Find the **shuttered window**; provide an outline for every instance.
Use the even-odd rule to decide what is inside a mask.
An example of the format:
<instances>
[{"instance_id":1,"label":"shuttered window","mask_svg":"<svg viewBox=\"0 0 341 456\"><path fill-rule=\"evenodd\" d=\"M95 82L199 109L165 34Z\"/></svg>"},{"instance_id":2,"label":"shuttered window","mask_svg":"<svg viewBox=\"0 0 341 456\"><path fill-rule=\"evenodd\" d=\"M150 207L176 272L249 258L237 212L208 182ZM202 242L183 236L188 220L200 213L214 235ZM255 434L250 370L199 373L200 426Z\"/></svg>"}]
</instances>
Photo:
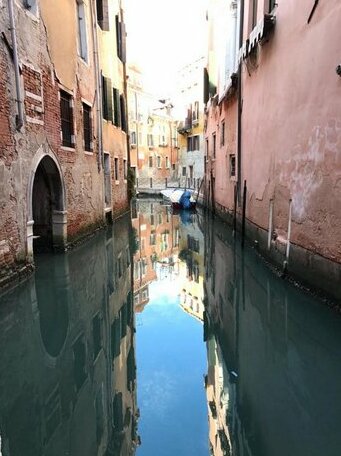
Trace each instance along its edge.
<instances>
[{"instance_id":1,"label":"shuttered window","mask_svg":"<svg viewBox=\"0 0 341 456\"><path fill-rule=\"evenodd\" d=\"M108 4L108 0L96 0L97 21L102 30L107 31L109 31L109 15Z\"/></svg>"},{"instance_id":2,"label":"shuttered window","mask_svg":"<svg viewBox=\"0 0 341 456\"><path fill-rule=\"evenodd\" d=\"M116 15L115 17L116 35L117 55L122 62L126 64L126 35L125 24L119 20L119 15Z\"/></svg>"},{"instance_id":3,"label":"shuttered window","mask_svg":"<svg viewBox=\"0 0 341 456\"><path fill-rule=\"evenodd\" d=\"M112 86L111 79L106 77L102 76L102 99L103 113L103 117L104 119L112 121L113 119L112 93Z\"/></svg>"},{"instance_id":4,"label":"shuttered window","mask_svg":"<svg viewBox=\"0 0 341 456\"><path fill-rule=\"evenodd\" d=\"M84 103L83 104L83 125L84 143L84 147L85 151L92 151L92 132L91 111L91 107Z\"/></svg>"},{"instance_id":5,"label":"shuttered window","mask_svg":"<svg viewBox=\"0 0 341 456\"><path fill-rule=\"evenodd\" d=\"M126 116L125 103L125 99L123 94L121 94L120 97L120 109L121 123L121 127L124 132L127 132L127 125Z\"/></svg>"},{"instance_id":6,"label":"shuttered window","mask_svg":"<svg viewBox=\"0 0 341 456\"><path fill-rule=\"evenodd\" d=\"M62 145L68 147L74 147L75 140L74 139L73 113L73 103L72 96L61 89L60 94L60 103L61 125L62 141Z\"/></svg>"},{"instance_id":7,"label":"shuttered window","mask_svg":"<svg viewBox=\"0 0 341 456\"><path fill-rule=\"evenodd\" d=\"M113 89L114 109L114 125L118 127L121 127L121 111L120 100L121 102L119 91L119 90L115 88Z\"/></svg>"}]
</instances>

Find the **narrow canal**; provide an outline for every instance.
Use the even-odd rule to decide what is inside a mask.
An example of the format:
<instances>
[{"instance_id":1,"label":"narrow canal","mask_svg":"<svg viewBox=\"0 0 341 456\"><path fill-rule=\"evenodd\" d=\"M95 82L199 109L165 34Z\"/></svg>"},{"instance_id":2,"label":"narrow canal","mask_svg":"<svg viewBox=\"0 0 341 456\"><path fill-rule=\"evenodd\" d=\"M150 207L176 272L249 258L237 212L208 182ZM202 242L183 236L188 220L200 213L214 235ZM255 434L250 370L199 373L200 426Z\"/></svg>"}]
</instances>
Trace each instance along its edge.
<instances>
[{"instance_id":1,"label":"narrow canal","mask_svg":"<svg viewBox=\"0 0 341 456\"><path fill-rule=\"evenodd\" d=\"M0 456L131 456L222 456L339 456L341 452L341 317L321 303L275 275L248 246L242 252L229 227L216 220L206 220L201 213L176 215L156 200L140 200L134 205L131 216L119 219L114 225L73 250L64 254L38 256L35 275L18 287L0 296Z\"/></svg>"}]
</instances>

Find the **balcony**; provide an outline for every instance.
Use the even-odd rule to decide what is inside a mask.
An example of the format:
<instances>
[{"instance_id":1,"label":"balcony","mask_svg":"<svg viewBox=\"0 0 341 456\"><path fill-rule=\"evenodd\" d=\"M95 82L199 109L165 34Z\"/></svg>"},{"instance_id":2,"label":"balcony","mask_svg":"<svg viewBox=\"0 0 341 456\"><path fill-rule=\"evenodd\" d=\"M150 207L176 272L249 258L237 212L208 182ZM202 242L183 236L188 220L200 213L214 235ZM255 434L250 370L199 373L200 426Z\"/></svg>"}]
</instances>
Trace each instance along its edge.
<instances>
[{"instance_id":1,"label":"balcony","mask_svg":"<svg viewBox=\"0 0 341 456\"><path fill-rule=\"evenodd\" d=\"M177 129L178 133L184 135L189 133L192 129L192 121L191 117L187 117L185 121L181 121L179 124Z\"/></svg>"}]
</instances>

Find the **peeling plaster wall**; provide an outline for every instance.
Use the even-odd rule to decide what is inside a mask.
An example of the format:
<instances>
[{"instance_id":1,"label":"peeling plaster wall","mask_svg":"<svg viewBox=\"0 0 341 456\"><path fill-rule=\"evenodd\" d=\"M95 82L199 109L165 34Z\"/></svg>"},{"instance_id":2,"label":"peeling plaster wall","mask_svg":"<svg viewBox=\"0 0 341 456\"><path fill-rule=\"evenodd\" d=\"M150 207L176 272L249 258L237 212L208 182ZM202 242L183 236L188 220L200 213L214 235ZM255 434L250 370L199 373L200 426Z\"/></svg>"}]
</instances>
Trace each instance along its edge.
<instances>
[{"instance_id":1,"label":"peeling plaster wall","mask_svg":"<svg viewBox=\"0 0 341 456\"><path fill-rule=\"evenodd\" d=\"M67 241L73 240L87 233L103 223L103 176L98 171L96 141L93 154L84 154L83 133L82 100L94 103L95 87L91 40L91 23L87 24L89 59L87 66L77 56L76 23L76 2L65 2L72 6L72 11L66 6L62 17L55 9L52 2L42 0L36 16L21 7L19 3L14 3L22 87L24 95L25 118L23 129L19 133L15 128L15 119L17 111L13 61L3 39L0 43L1 128L0 177L0 206L1 210L0 225L0 277L7 276L17 268L19 264L29 261L27 238L27 223L30 217L30 197L29 184L34 175L37 157L44 153L50 154L59 163L66 193L67 229ZM61 146L59 89L60 85L68 89L74 97L74 129L76 133L76 142L74 150L67 150ZM7 39L11 44L7 1L0 8L0 28L5 32ZM96 111L94 107L93 112L93 128L96 124Z\"/></svg>"},{"instance_id":2,"label":"peeling plaster wall","mask_svg":"<svg viewBox=\"0 0 341 456\"><path fill-rule=\"evenodd\" d=\"M269 200L274 198L274 229L286 239L288 227L289 201L292 198L292 242L332 260L341 261L341 117L340 104L341 78L336 75L335 68L339 62L341 34L341 3L336 0L319 4L309 25L307 21L312 5L309 1L296 2L293 0L279 3L276 13L277 21L273 35L258 51L257 59L243 67L243 137L242 178L247 180L248 190L247 217L267 230L268 224Z\"/></svg>"}]
</instances>

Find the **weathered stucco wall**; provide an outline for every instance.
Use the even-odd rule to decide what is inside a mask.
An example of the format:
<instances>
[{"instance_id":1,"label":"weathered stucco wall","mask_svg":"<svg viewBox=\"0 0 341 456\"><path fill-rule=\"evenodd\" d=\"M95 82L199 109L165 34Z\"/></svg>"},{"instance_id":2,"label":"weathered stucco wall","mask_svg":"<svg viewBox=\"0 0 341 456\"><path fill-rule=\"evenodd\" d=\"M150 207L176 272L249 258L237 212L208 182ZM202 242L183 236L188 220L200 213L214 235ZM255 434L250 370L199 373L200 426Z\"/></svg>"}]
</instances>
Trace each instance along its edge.
<instances>
[{"instance_id":1,"label":"weathered stucco wall","mask_svg":"<svg viewBox=\"0 0 341 456\"><path fill-rule=\"evenodd\" d=\"M339 45L341 38L340 20L341 16L341 4L336 0L319 4L311 21L307 24L312 5L310 1L296 2L292 0L279 3L276 13L277 22L274 32L262 47L258 46L258 55L248 59L243 67L243 95L242 178L247 180L248 192L247 217L264 228L268 228L269 202L273 198L274 210L274 229L279 236L287 237L290 199L292 200L292 226L291 241L312 251L333 260L341 261L341 189L340 185L341 169L341 121L340 100L341 78L334 72L340 58Z\"/></svg>"},{"instance_id":2,"label":"weathered stucco wall","mask_svg":"<svg viewBox=\"0 0 341 456\"><path fill-rule=\"evenodd\" d=\"M95 87L91 40L91 23L87 22L88 53L88 65L77 56L77 42L76 1L72 5L72 10L66 5L62 16L50 2L42 0L37 16L15 3L15 20L17 31L19 59L21 71L21 83L24 105L24 125L20 131L15 130L15 120L17 113L13 60L3 40L0 45L1 83L1 144L0 165L1 185L0 250L1 276L9 275L19 264L32 260L32 189L35 173L41 159L47 155L53 159L59 169L63 201L61 205L65 212L61 216L66 224L66 242L70 242L87 233L103 223L103 176L98 171L96 141L92 153L85 153L83 141L83 122L82 101L86 101L92 106L93 124L95 126L96 112L94 105ZM75 138L75 147L71 149L62 148L59 92L60 88L67 89L73 97L74 103L73 111ZM0 23L10 44L9 21L7 1L0 10Z\"/></svg>"}]
</instances>

